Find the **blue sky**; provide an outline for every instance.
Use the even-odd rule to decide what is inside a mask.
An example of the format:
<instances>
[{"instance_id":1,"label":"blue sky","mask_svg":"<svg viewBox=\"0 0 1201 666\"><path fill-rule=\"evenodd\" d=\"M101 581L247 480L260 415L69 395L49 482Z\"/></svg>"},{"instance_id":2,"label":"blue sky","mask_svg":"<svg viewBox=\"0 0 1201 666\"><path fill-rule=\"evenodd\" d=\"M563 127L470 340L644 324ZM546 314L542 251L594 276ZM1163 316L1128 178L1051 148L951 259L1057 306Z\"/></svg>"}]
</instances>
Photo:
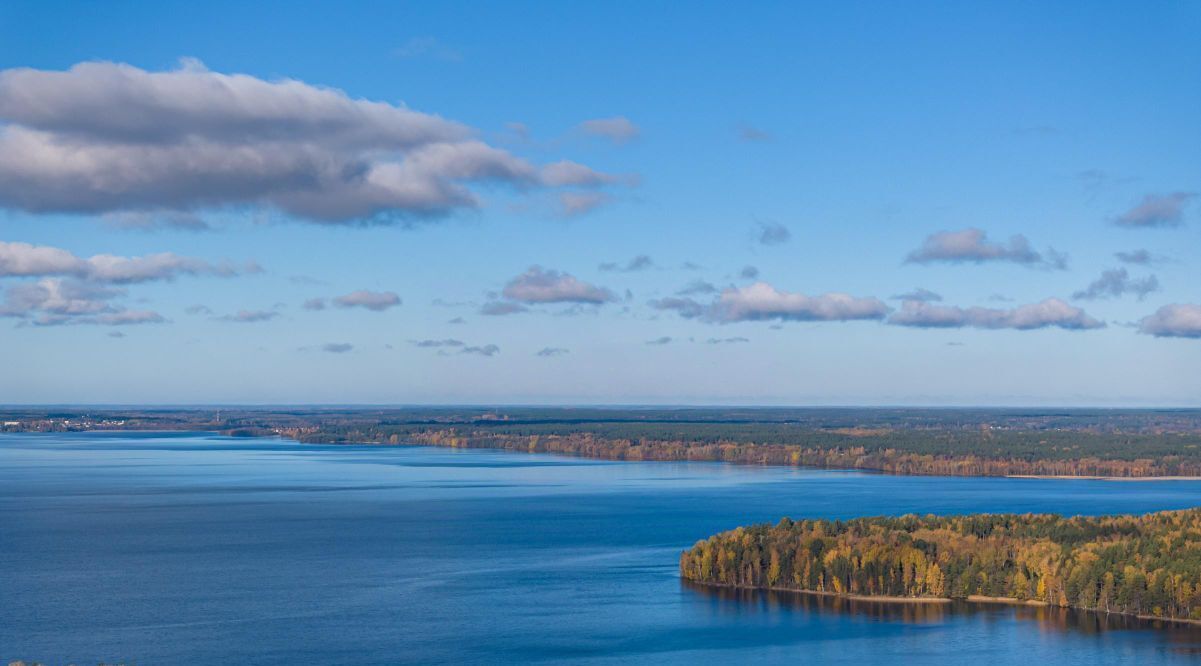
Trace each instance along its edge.
<instances>
[{"instance_id":1,"label":"blue sky","mask_svg":"<svg viewBox=\"0 0 1201 666\"><path fill-rule=\"evenodd\" d=\"M762 3L749 5L642 3L353 3L128 3L124 6L12 2L0 8L0 388L0 403L467 403L1201 405L1201 79L1201 6L1196 3ZM942 300L903 299L921 287Z\"/></svg>"}]
</instances>

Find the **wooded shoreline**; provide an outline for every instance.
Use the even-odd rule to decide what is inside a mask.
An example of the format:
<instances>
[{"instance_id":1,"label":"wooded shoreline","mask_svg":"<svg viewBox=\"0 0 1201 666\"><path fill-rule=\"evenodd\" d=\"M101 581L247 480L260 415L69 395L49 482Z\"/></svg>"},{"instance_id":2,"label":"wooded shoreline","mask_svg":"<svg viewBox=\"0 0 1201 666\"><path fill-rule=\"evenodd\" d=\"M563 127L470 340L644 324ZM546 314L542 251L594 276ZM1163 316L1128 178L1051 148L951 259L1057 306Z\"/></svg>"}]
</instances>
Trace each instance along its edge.
<instances>
[{"instance_id":1,"label":"wooded shoreline","mask_svg":"<svg viewBox=\"0 0 1201 666\"><path fill-rule=\"evenodd\" d=\"M1088 456L1075 459L1037 459L991 458L974 454L954 455L917 454L896 449L870 450L858 446L812 447L802 445L741 443L732 441L704 442L614 439L597 437L589 433L565 435L517 435L446 428L439 428L397 435L374 437L365 432L353 440L332 441L324 432L284 432L302 441L319 443L418 444L456 448L479 448L567 455L606 460L682 462L726 462L735 464L877 471L890 474L906 475L1108 480L1201 480L1201 462L1170 457L1124 460Z\"/></svg>"},{"instance_id":2,"label":"wooded shoreline","mask_svg":"<svg viewBox=\"0 0 1201 666\"><path fill-rule=\"evenodd\" d=\"M698 542L680 555L680 578L692 583L720 587L785 591L891 603L938 603L942 600L1060 607L1201 625L1201 508L1133 516L1063 517L1051 514L981 514L961 516L916 516L860 518L844 521L783 519L777 524L737 528Z\"/></svg>"},{"instance_id":3,"label":"wooded shoreline","mask_svg":"<svg viewBox=\"0 0 1201 666\"><path fill-rule=\"evenodd\" d=\"M960 599L945 597L915 597L845 594L833 592L769 586L765 587L727 584L689 580L690 584L710 588L749 591L766 591L813 596L859 602L907 605L919 605L923 604L940 605L951 604L957 601L975 604L990 604L1044 608L1053 606L1046 602L1035 600L1023 600L1012 597L999 597L979 595L973 595ZM1201 620L1158 616L1115 611L1067 607L1103 615L1112 615L1154 622L1164 622L1201 628Z\"/></svg>"}]
</instances>

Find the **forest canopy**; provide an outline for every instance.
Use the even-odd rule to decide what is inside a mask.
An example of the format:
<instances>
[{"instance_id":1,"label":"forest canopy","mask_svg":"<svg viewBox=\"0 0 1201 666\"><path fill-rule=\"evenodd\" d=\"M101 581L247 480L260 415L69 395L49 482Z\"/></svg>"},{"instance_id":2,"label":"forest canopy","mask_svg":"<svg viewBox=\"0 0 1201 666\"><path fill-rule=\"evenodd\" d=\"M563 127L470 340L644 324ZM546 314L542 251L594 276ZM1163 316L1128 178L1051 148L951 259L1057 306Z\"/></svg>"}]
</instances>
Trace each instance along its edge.
<instances>
[{"instance_id":1,"label":"forest canopy","mask_svg":"<svg viewBox=\"0 0 1201 666\"><path fill-rule=\"evenodd\" d=\"M946 517L916 516L859 518L845 521L782 519L779 523L740 527L699 542L680 556L680 576L689 581L718 586L793 590L847 596L944 599L1003 600L1163 618L1201 620L1201 508L1136 516L1064 517L1046 514L984 514Z\"/></svg>"}]
</instances>

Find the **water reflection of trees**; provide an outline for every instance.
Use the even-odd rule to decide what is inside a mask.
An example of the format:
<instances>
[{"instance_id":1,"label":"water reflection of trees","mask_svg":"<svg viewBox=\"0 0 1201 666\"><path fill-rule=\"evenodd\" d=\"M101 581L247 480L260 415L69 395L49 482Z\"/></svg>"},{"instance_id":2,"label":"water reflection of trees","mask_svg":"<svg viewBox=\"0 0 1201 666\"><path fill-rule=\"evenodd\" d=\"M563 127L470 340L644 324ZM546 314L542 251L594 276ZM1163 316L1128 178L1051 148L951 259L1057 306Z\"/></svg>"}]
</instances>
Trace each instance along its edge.
<instances>
[{"instance_id":1,"label":"water reflection of trees","mask_svg":"<svg viewBox=\"0 0 1201 666\"><path fill-rule=\"evenodd\" d=\"M720 614L743 615L750 613L796 613L804 615L823 613L839 613L888 622L916 624L929 624L946 622L957 618L988 622L1006 621L1012 619L1038 623L1039 631L1098 635L1113 631L1153 630L1163 637L1173 651L1201 655L1201 627L1160 620L1146 620L1126 615L1100 613L1064 607L1016 605L959 601L944 603L894 603L866 601L788 591L743 589L706 586L682 580L681 585L686 591L710 602L711 608Z\"/></svg>"}]
</instances>

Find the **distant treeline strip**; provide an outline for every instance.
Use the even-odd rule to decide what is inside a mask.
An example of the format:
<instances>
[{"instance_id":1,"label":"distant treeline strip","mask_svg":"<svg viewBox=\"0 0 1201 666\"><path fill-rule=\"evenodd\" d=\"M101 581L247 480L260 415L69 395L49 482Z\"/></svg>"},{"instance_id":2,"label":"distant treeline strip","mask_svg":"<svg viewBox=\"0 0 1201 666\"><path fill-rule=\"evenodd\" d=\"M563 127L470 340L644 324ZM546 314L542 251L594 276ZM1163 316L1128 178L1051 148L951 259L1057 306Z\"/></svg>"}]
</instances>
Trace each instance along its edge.
<instances>
[{"instance_id":1,"label":"distant treeline strip","mask_svg":"<svg viewBox=\"0 0 1201 666\"><path fill-rule=\"evenodd\" d=\"M716 586L793 590L850 597L987 600L1051 605L1159 618L1201 621L1201 509L1134 516L1064 517L1053 515L1018 515L918 516L861 518L845 521L783 519L777 524L737 528L702 541L680 555L680 575L686 580Z\"/></svg>"},{"instance_id":2,"label":"distant treeline strip","mask_svg":"<svg viewBox=\"0 0 1201 666\"><path fill-rule=\"evenodd\" d=\"M1005 441L1013 435L963 437L939 440L940 433L844 433L820 445L715 441L608 438L589 432L566 434L513 434L489 429L425 428L371 428L291 430L283 433L309 443L338 443L421 444L462 448L485 448L572 455L601 459L641 461L717 461L744 464L875 470L897 474L977 476L1031 475L1121 477L1201 476L1201 460L1194 435L1114 435L1075 431L1044 434L1041 448L1023 440L1012 446ZM1028 439L1029 433L1014 433ZM1130 457L1141 452L1146 457Z\"/></svg>"}]
</instances>

